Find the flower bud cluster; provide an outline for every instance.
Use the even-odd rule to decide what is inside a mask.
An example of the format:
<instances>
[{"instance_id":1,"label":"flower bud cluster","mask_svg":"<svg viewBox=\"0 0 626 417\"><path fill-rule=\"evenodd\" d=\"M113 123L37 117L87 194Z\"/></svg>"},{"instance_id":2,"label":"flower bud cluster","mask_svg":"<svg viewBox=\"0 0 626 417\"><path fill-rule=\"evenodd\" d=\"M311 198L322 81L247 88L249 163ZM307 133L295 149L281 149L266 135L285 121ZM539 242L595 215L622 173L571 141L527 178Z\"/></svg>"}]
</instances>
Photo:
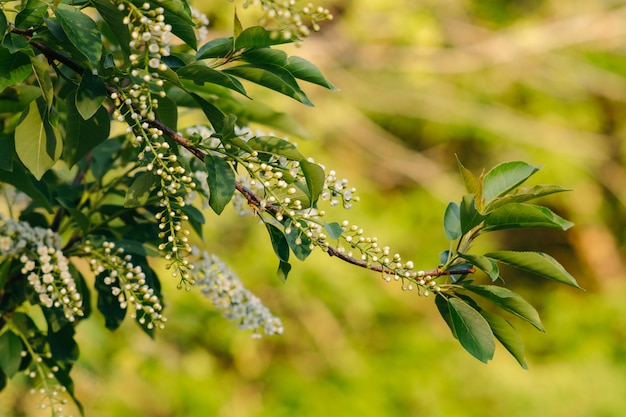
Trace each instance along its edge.
<instances>
[{"instance_id":1,"label":"flower bud cluster","mask_svg":"<svg viewBox=\"0 0 626 417\"><path fill-rule=\"evenodd\" d=\"M207 16L203 13L196 9L192 7L191 8L192 19L196 26L195 29L197 38L200 43L206 40L208 36L208 32L209 20Z\"/></svg>"},{"instance_id":2,"label":"flower bud cluster","mask_svg":"<svg viewBox=\"0 0 626 417\"><path fill-rule=\"evenodd\" d=\"M331 206L335 206L341 203L345 209L350 209L353 203L359 201L359 197L355 195L356 191L356 187L348 187L348 179L338 179L334 170L331 170L326 177L322 193L320 197L322 200L329 201Z\"/></svg>"},{"instance_id":3,"label":"flower bud cluster","mask_svg":"<svg viewBox=\"0 0 626 417\"><path fill-rule=\"evenodd\" d=\"M265 25L272 21L276 22L283 30L283 35L287 40L294 36L304 38L310 34L309 24L314 31L320 30L318 22L334 19L332 15L328 9L308 3L303 7L295 0L246 0L243 7L258 6L265 12L260 24Z\"/></svg>"},{"instance_id":4,"label":"flower bud cluster","mask_svg":"<svg viewBox=\"0 0 626 417\"><path fill-rule=\"evenodd\" d=\"M41 353L35 352L34 347L27 342L25 350L21 352L21 357L31 356L32 360L29 366L24 370L24 374L33 381L36 381L36 385L30 389L30 395L37 395L41 397L38 402L37 408L43 410L50 409L53 417L62 417L64 412L64 407L68 402L68 398L67 388L59 383L56 374L60 370L58 366L50 364L52 356L50 352Z\"/></svg>"},{"instance_id":5,"label":"flower bud cluster","mask_svg":"<svg viewBox=\"0 0 626 417\"><path fill-rule=\"evenodd\" d=\"M192 275L195 281L195 285L200 287L202 292L228 320L238 321L240 329L250 329L254 331L253 337L260 337L262 332L267 335L282 334L284 329L281 320L270 312L255 295L245 288L240 280L232 270L222 261L214 255L203 252L196 264L195 271Z\"/></svg>"},{"instance_id":6,"label":"flower bud cluster","mask_svg":"<svg viewBox=\"0 0 626 417\"><path fill-rule=\"evenodd\" d=\"M69 262L61 250L60 237L51 230L37 227L31 227L28 223L7 219L0 215L0 255L16 257L22 265L21 272L35 292L39 301L43 307L61 309L66 319L71 322L84 315L81 295L69 270Z\"/></svg>"},{"instance_id":7,"label":"flower bud cluster","mask_svg":"<svg viewBox=\"0 0 626 417\"><path fill-rule=\"evenodd\" d=\"M141 266L132 264L132 257L124 252L123 248L117 246L112 242L103 242L101 247L97 247L87 240L83 249L85 256L90 258L89 263L93 272L98 275L103 274L103 283L110 288L111 294L116 297L122 309L132 306L134 310L132 317L137 318L140 324L145 324L148 329L158 328L163 329L167 320L162 314L163 308L162 302L159 296L153 288L149 286L144 272Z\"/></svg>"}]
</instances>

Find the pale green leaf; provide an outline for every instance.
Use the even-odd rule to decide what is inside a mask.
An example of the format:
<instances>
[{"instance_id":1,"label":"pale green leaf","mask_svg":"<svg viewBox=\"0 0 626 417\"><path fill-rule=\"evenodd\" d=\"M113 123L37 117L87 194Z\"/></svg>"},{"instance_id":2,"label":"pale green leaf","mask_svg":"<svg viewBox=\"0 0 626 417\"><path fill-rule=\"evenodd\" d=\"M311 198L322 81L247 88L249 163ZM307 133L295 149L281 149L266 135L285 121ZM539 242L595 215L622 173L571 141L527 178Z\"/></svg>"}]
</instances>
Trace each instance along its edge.
<instances>
[{"instance_id":1,"label":"pale green leaf","mask_svg":"<svg viewBox=\"0 0 626 417\"><path fill-rule=\"evenodd\" d=\"M332 240L336 240L340 238L343 232L342 228L340 224L336 222L328 223L324 222L325 229L328 235Z\"/></svg>"},{"instance_id":2,"label":"pale green leaf","mask_svg":"<svg viewBox=\"0 0 626 417\"><path fill-rule=\"evenodd\" d=\"M159 182L159 178L155 175L151 173L141 173L136 176L133 182L125 194L124 207L127 208L143 207L148 201L152 192L157 186Z\"/></svg>"},{"instance_id":3,"label":"pale green leaf","mask_svg":"<svg viewBox=\"0 0 626 417\"><path fill-rule=\"evenodd\" d=\"M521 187L517 188L510 193L495 199L485 208L485 211L489 212L507 204L514 203L521 203L545 196L566 191L572 191L557 185L536 185L532 187Z\"/></svg>"},{"instance_id":4,"label":"pale green leaf","mask_svg":"<svg viewBox=\"0 0 626 417\"><path fill-rule=\"evenodd\" d=\"M496 198L501 196L512 190L521 184L541 168L540 167L531 165L521 161L504 162L496 166L486 173L483 179L483 197L487 204Z\"/></svg>"},{"instance_id":5,"label":"pale green leaf","mask_svg":"<svg viewBox=\"0 0 626 417\"><path fill-rule=\"evenodd\" d=\"M296 78L327 88L327 89L337 91L338 89L326 79L318 68L310 62L303 58L295 56L288 57L286 69Z\"/></svg>"},{"instance_id":6,"label":"pale green leaf","mask_svg":"<svg viewBox=\"0 0 626 417\"><path fill-rule=\"evenodd\" d=\"M484 230L499 230L529 228L539 228L563 230L564 231L573 226L574 224L564 219L545 207L535 205L519 203L510 203L499 208L488 214L484 222Z\"/></svg>"},{"instance_id":7,"label":"pale green leaf","mask_svg":"<svg viewBox=\"0 0 626 417\"><path fill-rule=\"evenodd\" d=\"M30 58L34 73L36 77L42 92L42 94L46 101L48 109L52 107L54 99L53 85L52 80L46 66L36 57L32 57Z\"/></svg>"},{"instance_id":8,"label":"pale green leaf","mask_svg":"<svg viewBox=\"0 0 626 417\"><path fill-rule=\"evenodd\" d=\"M487 299L499 307L511 313L532 325L540 331L545 332L538 313L534 307L516 293L506 288L492 285L469 286L469 285L464 287L468 290L481 296Z\"/></svg>"},{"instance_id":9,"label":"pale green leaf","mask_svg":"<svg viewBox=\"0 0 626 417\"><path fill-rule=\"evenodd\" d=\"M537 252L498 251L494 252L486 253L485 256L520 269L536 274L540 276L560 282L580 289L580 288L574 277L565 270L562 265L548 254Z\"/></svg>"}]
</instances>

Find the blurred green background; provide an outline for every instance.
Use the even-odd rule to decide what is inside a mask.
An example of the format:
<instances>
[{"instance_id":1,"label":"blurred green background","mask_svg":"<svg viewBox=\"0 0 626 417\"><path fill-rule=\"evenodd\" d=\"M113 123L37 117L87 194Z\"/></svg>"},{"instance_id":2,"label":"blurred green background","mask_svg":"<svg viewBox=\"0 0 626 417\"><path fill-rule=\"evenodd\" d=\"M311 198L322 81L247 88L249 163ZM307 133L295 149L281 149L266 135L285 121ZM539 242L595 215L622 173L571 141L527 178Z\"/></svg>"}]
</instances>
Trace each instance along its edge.
<instances>
[{"instance_id":1,"label":"blurred green background","mask_svg":"<svg viewBox=\"0 0 626 417\"><path fill-rule=\"evenodd\" d=\"M333 93L306 85L315 109L258 90L258 101L271 100L276 109L292 114L312 137L299 145L358 188L362 201L348 212L332 211L333 219L349 218L423 268L433 268L446 243L440 220L448 200L458 200L463 192L456 168L455 154L475 172L506 160L523 160L544 167L531 181L560 184L574 190L543 201L577 226L567 233L499 233L482 246L543 250L556 256L587 290L583 292L527 276L507 274L507 283L538 307L548 333L544 335L516 320L526 342L529 371L522 370L503 348L488 366L474 360L454 340L431 300L402 292L398 285L315 252L307 262L296 264L286 285L274 277L276 262L264 230L251 218L239 218L233 213L207 217L207 248L221 257L285 324L285 335L257 340L223 319L200 294L176 291L174 282L164 282L169 302L167 328L152 342L130 322L114 333L105 332L97 312L77 329L82 356L73 373L77 392L90 417L257 416L393 416L466 417L517 416L620 417L626 415L626 322L624 246L626 239L626 181L624 136L626 132L626 8L623 1L558 0L373 0L327 1L336 18L301 46L287 49L316 63L341 91ZM214 36L228 35L235 5L246 22L253 25L256 15L243 11L240 3L198 1L198 6L210 16ZM0 397L0 416L36 416L36 400L17 380Z\"/></svg>"}]
</instances>

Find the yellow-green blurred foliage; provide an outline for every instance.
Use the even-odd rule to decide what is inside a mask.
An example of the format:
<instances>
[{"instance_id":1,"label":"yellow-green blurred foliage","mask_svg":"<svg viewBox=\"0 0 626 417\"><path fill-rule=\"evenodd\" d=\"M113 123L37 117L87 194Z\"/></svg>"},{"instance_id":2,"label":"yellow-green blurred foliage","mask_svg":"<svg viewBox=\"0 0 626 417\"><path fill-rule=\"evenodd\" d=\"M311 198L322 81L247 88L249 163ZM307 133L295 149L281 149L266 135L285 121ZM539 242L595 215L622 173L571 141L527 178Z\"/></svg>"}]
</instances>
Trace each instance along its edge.
<instances>
[{"instance_id":1,"label":"yellow-green blurred foliage","mask_svg":"<svg viewBox=\"0 0 626 417\"><path fill-rule=\"evenodd\" d=\"M276 261L263 228L251 218L207 215L207 248L226 260L248 286L285 322L286 335L256 340L226 321L199 294L176 291L174 282L166 282L168 326L152 342L129 322L113 334L104 330L97 312L77 329L82 356L73 373L77 392L90 417L321 416L525 417L529 416L616 417L626 414L626 312L623 257L626 234L626 180L624 145L626 106L626 11L622 1L556 0L376 0L334 1L328 2L336 18L299 48L289 47L290 52L313 60L341 91L333 93L305 86L316 106L312 109L258 90L259 101L271 97L275 108L293 114L314 138L299 145L358 188L363 201L348 212L334 211L328 215L339 221L347 217L424 268L436 267L438 252L447 247L440 221L447 201L460 199L462 191L454 154L475 171L506 160L521 159L544 167L532 181L559 184L575 190L543 201L577 225L569 233L500 234L483 246L545 250L562 262L588 291L583 292L527 276L506 275L507 283L538 307L548 333L544 335L516 320L527 346L530 371L525 371L501 348L492 363L483 366L456 343L430 300L400 290L399 285L382 281L376 273L362 271L316 252L306 263L297 262L286 285L275 279ZM254 23L238 3L197 1L214 23L214 36L227 36L235 5L245 22ZM15 385L0 397L0 415L33 417L35 398Z\"/></svg>"}]
</instances>

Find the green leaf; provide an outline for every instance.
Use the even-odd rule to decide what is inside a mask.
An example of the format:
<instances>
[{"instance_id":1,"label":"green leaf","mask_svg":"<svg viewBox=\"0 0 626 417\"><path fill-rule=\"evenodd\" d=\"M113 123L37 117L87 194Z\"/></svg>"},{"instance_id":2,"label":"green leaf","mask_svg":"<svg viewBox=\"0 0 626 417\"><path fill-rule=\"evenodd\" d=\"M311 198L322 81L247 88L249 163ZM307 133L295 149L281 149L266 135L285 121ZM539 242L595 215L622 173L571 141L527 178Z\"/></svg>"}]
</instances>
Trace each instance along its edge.
<instances>
[{"instance_id":1,"label":"green leaf","mask_svg":"<svg viewBox=\"0 0 626 417\"><path fill-rule=\"evenodd\" d=\"M195 57L196 60L200 60L210 58L223 58L231 54L234 50L234 37L230 36L232 37L218 38L214 39L206 43L200 47Z\"/></svg>"},{"instance_id":2,"label":"green leaf","mask_svg":"<svg viewBox=\"0 0 626 417\"><path fill-rule=\"evenodd\" d=\"M289 218L285 224L285 237L292 251L299 260L304 261L310 254L312 250L310 246L312 242L303 231L308 227L307 223L303 220L298 221L300 228L294 227L294 222Z\"/></svg>"},{"instance_id":3,"label":"green leaf","mask_svg":"<svg viewBox=\"0 0 626 417\"><path fill-rule=\"evenodd\" d=\"M136 176L133 182L126 192L124 203L124 208L135 208L144 206L148 201L152 192L157 186L159 182L159 177L151 173L141 173Z\"/></svg>"},{"instance_id":4,"label":"green leaf","mask_svg":"<svg viewBox=\"0 0 626 417\"><path fill-rule=\"evenodd\" d=\"M339 91L336 87L327 80L315 65L301 57L293 56L288 58L286 69L296 78L315 84L319 85L333 91Z\"/></svg>"},{"instance_id":5,"label":"green leaf","mask_svg":"<svg viewBox=\"0 0 626 417\"><path fill-rule=\"evenodd\" d=\"M474 266L478 268L487 274L492 281L496 281L499 277L499 269L497 263L493 260L484 256L475 254L466 254L458 252L458 256L470 262Z\"/></svg>"},{"instance_id":6,"label":"green leaf","mask_svg":"<svg viewBox=\"0 0 626 417\"><path fill-rule=\"evenodd\" d=\"M209 201L210 207L219 215L230 201L234 193L236 184L236 179L235 174L230 164L222 158L208 154L205 156L205 163L208 173L207 182L210 190Z\"/></svg>"},{"instance_id":7,"label":"green leaf","mask_svg":"<svg viewBox=\"0 0 626 417\"><path fill-rule=\"evenodd\" d=\"M195 51L197 48L197 40L194 28L195 26L188 11L184 6L181 1L159 1L157 5L164 7L164 18L166 23L170 24L172 33L178 37Z\"/></svg>"},{"instance_id":8,"label":"green leaf","mask_svg":"<svg viewBox=\"0 0 626 417\"><path fill-rule=\"evenodd\" d=\"M7 257L1 262L0 263L0 288L3 289L5 288L5 283L10 271L12 261L12 257Z\"/></svg>"},{"instance_id":9,"label":"green leaf","mask_svg":"<svg viewBox=\"0 0 626 417\"><path fill-rule=\"evenodd\" d=\"M61 156L62 146L61 140L55 130L48 121L47 106L44 99L41 97L31 103L29 107L22 114L20 121L15 130L15 141L17 154L27 169L39 180L47 170L51 168L57 159Z\"/></svg>"},{"instance_id":10,"label":"green leaf","mask_svg":"<svg viewBox=\"0 0 626 417\"><path fill-rule=\"evenodd\" d=\"M239 66L228 68L223 71L237 77L242 78L278 92L294 99L306 105L311 106L313 105L305 94L298 85L296 80L290 72L278 66L270 64L245 64Z\"/></svg>"},{"instance_id":11,"label":"green leaf","mask_svg":"<svg viewBox=\"0 0 626 417\"><path fill-rule=\"evenodd\" d=\"M93 75L89 72L85 72L82 76L81 81L78 87L75 98L76 107L84 120L90 119L97 111L101 106L107 96L107 93L105 84L101 77Z\"/></svg>"},{"instance_id":12,"label":"green leaf","mask_svg":"<svg viewBox=\"0 0 626 417\"><path fill-rule=\"evenodd\" d=\"M547 254L539 252L498 251L486 253L485 256L520 269L533 273L546 278L550 279L581 289L574 277L569 274L554 258Z\"/></svg>"},{"instance_id":13,"label":"green leaf","mask_svg":"<svg viewBox=\"0 0 626 417\"><path fill-rule=\"evenodd\" d=\"M269 223L265 223L266 228L267 228L274 251L277 256L281 262L288 262L289 258L289 245L287 241L283 232L278 228Z\"/></svg>"},{"instance_id":14,"label":"green leaf","mask_svg":"<svg viewBox=\"0 0 626 417\"><path fill-rule=\"evenodd\" d=\"M281 32L277 30L267 30L260 26L254 26L244 30L238 35L236 35L235 45L235 49L240 49L256 47L266 47L279 44L295 42L295 38L285 38Z\"/></svg>"},{"instance_id":15,"label":"green leaf","mask_svg":"<svg viewBox=\"0 0 626 417\"><path fill-rule=\"evenodd\" d=\"M332 240L336 240L340 238L343 232L342 228L340 224L336 222L328 223L325 222L324 225L325 229L328 234L328 235Z\"/></svg>"},{"instance_id":16,"label":"green leaf","mask_svg":"<svg viewBox=\"0 0 626 417\"><path fill-rule=\"evenodd\" d=\"M494 335L488 323L481 314L465 302L457 298L449 298L448 305L452 324L457 337L462 346L473 356L479 360L485 363L492 359L495 351L495 346Z\"/></svg>"},{"instance_id":17,"label":"green leaf","mask_svg":"<svg viewBox=\"0 0 626 417\"><path fill-rule=\"evenodd\" d=\"M237 37L242 33L243 29L242 23L240 21L237 14L236 9L234 15L234 20L233 25L234 23L233 32L235 37Z\"/></svg>"},{"instance_id":18,"label":"green leaf","mask_svg":"<svg viewBox=\"0 0 626 417\"><path fill-rule=\"evenodd\" d=\"M511 354L524 369L528 369L525 358L524 345L519 333L515 329L508 321L497 315L481 309L479 311L488 323L494 335L500 342Z\"/></svg>"},{"instance_id":19,"label":"green leaf","mask_svg":"<svg viewBox=\"0 0 626 417\"><path fill-rule=\"evenodd\" d=\"M42 94L46 101L48 109L52 107L54 99L53 84L50 75L47 70L46 66L36 57L32 57L30 58L34 73L36 77L42 92Z\"/></svg>"},{"instance_id":20,"label":"green leaf","mask_svg":"<svg viewBox=\"0 0 626 417\"><path fill-rule=\"evenodd\" d=\"M63 152L65 160L71 167L97 146L108 138L110 130L110 120L108 112L105 107L99 106L91 118L85 119L76 105L78 101L75 93L69 95L66 101L66 113L67 117L65 125L66 132L65 145Z\"/></svg>"},{"instance_id":21,"label":"green leaf","mask_svg":"<svg viewBox=\"0 0 626 417\"><path fill-rule=\"evenodd\" d=\"M22 349L22 342L18 335L9 330L0 335L0 369L10 378L17 373L22 359L21 355Z\"/></svg>"},{"instance_id":22,"label":"green leaf","mask_svg":"<svg viewBox=\"0 0 626 417\"><path fill-rule=\"evenodd\" d=\"M448 299L443 296L439 293L435 297L435 303L438 310L440 314L450 329L454 337L458 339L455 328L453 324L448 303Z\"/></svg>"},{"instance_id":23,"label":"green leaf","mask_svg":"<svg viewBox=\"0 0 626 417\"><path fill-rule=\"evenodd\" d=\"M178 123L178 109L176 103L168 97L157 97L158 106L155 110L155 114L158 120L176 132Z\"/></svg>"},{"instance_id":24,"label":"green leaf","mask_svg":"<svg viewBox=\"0 0 626 417\"><path fill-rule=\"evenodd\" d=\"M225 116L220 109L197 94L195 93L189 93L199 106L213 127L214 131L218 132L223 130L223 121Z\"/></svg>"},{"instance_id":25,"label":"green leaf","mask_svg":"<svg viewBox=\"0 0 626 417\"><path fill-rule=\"evenodd\" d=\"M0 182L8 183L14 186L22 192L28 195L36 203L47 210L49 214L52 213L53 209L47 196L41 191L39 187L35 185L35 181L33 177L20 163L16 162L13 166L13 168L11 172L0 170Z\"/></svg>"},{"instance_id":26,"label":"green leaf","mask_svg":"<svg viewBox=\"0 0 626 417\"><path fill-rule=\"evenodd\" d=\"M48 3L40 0L28 0L25 7L19 12L15 18L15 25L17 29L28 29L32 27L37 27L41 25L43 17L46 13L48 9Z\"/></svg>"},{"instance_id":27,"label":"green leaf","mask_svg":"<svg viewBox=\"0 0 626 417\"><path fill-rule=\"evenodd\" d=\"M18 52L23 51L27 53L32 53L32 49L30 45L26 39L22 36L12 32L8 32L2 40L2 47L6 48L7 52L14 54Z\"/></svg>"},{"instance_id":28,"label":"green leaf","mask_svg":"<svg viewBox=\"0 0 626 417\"><path fill-rule=\"evenodd\" d=\"M14 139L12 134L8 134L0 131L0 149L4 150L0 154L0 170L11 172L13 170L15 151L15 146Z\"/></svg>"},{"instance_id":29,"label":"green leaf","mask_svg":"<svg viewBox=\"0 0 626 417\"><path fill-rule=\"evenodd\" d=\"M279 266L277 270L277 275L282 282L286 282L289 273L291 269L291 264L287 262L281 261L280 260L279 265Z\"/></svg>"},{"instance_id":30,"label":"green leaf","mask_svg":"<svg viewBox=\"0 0 626 417\"><path fill-rule=\"evenodd\" d=\"M284 51L276 49L272 49L268 47L257 47L246 51L241 55L241 59L247 62L252 63L269 64L276 65L280 67L285 67L287 64L287 55Z\"/></svg>"},{"instance_id":31,"label":"green leaf","mask_svg":"<svg viewBox=\"0 0 626 417\"><path fill-rule=\"evenodd\" d=\"M104 283L104 278L108 276L107 271L96 275L95 288L98 293L97 308L101 312L105 319L105 327L110 330L114 330L118 328L124 319L126 314L127 309L121 308L118 296L113 296L111 286Z\"/></svg>"},{"instance_id":32,"label":"green leaf","mask_svg":"<svg viewBox=\"0 0 626 417\"><path fill-rule=\"evenodd\" d=\"M109 0L91 0L100 15L109 27L111 33L118 39L118 44L122 50L124 56L126 57L131 54L129 44L131 40L131 36L127 25L123 23L123 19L127 15L127 11L120 11L117 6L116 3Z\"/></svg>"},{"instance_id":33,"label":"green leaf","mask_svg":"<svg viewBox=\"0 0 626 417\"><path fill-rule=\"evenodd\" d=\"M19 83L23 81L32 73L33 69L31 61L28 55L18 52L12 54L6 49L0 47L0 92L4 90L8 87Z\"/></svg>"},{"instance_id":34,"label":"green leaf","mask_svg":"<svg viewBox=\"0 0 626 417\"><path fill-rule=\"evenodd\" d=\"M512 190L521 184L541 168L537 166L533 166L521 161L514 161L500 164L491 169L483 178L483 197L487 204L496 198L501 196Z\"/></svg>"},{"instance_id":35,"label":"green leaf","mask_svg":"<svg viewBox=\"0 0 626 417\"><path fill-rule=\"evenodd\" d=\"M517 188L511 193L501 197L495 198L485 209L486 213L492 211L498 208L511 203L521 203L545 196L566 191L572 191L557 185L536 185L532 187L521 187Z\"/></svg>"},{"instance_id":36,"label":"green leaf","mask_svg":"<svg viewBox=\"0 0 626 417\"><path fill-rule=\"evenodd\" d=\"M258 137L254 137L248 141L248 145L253 149L259 152L267 153L285 157L288 159L298 161L304 160L304 156L300 153L295 145L287 140L272 136L262 136Z\"/></svg>"},{"instance_id":37,"label":"green leaf","mask_svg":"<svg viewBox=\"0 0 626 417\"><path fill-rule=\"evenodd\" d=\"M314 207L321 193L322 193L326 177L323 168L318 164L304 160L300 160L300 167L305 177L309 194L310 206Z\"/></svg>"},{"instance_id":38,"label":"green leaf","mask_svg":"<svg viewBox=\"0 0 626 417\"><path fill-rule=\"evenodd\" d=\"M471 171L464 167L457 155L457 164L463 181L466 189L469 194L475 195L475 199L480 202L482 199L482 186L480 182L474 175Z\"/></svg>"},{"instance_id":39,"label":"green leaf","mask_svg":"<svg viewBox=\"0 0 626 417\"><path fill-rule=\"evenodd\" d=\"M538 313L535 308L519 295L512 291L506 288L492 285L471 286L469 285L464 288L489 300L497 306L511 313L532 325L540 331L545 332Z\"/></svg>"},{"instance_id":40,"label":"green leaf","mask_svg":"<svg viewBox=\"0 0 626 417\"><path fill-rule=\"evenodd\" d=\"M6 33L8 27L7 22L6 16L2 10L0 10L0 39L2 39ZM1 388L0 390L1 392Z\"/></svg>"},{"instance_id":41,"label":"green leaf","mask_svg":"<svg viewBox=\"0 0 626 417\"><path fill-rule=\"evenodd\" d=\"M478 212L475 202L475 195L465 195L462 200L459 211L461 227L461 231L463 235L467 233L472 229L480 224L485 218L485 216Z\"/></svg>"},{"instance_id":42,"label":"green leaf","mask_svg":"<svg viewBox=\"0 0 626 417\"><path fill-rule=\"evenodd\" d=\"M444 215L444 231L448 240L453 241L459 238L462 234L461 228L460 213L460 208L458 204L454 202L450 202L446 208Z\"/></svg>"},{"instance_id":43,"label":"green leaf","mask_svg":"<svg viewBox=\"0 0 626 417\"><path fill-rule=\"evenodd\" d=\"M499 208L490 213L485 220L484 225L484 230L498 230L528 228L536 228L555 229L565 231L574 225L572 223L564 219L545 207L535 205L518 203L510 203Z\"/></svg>"},{"instance_id":44,"label":"green leaf","mask_svg":"<svg viewBox=\"0 0 626 417\"><path fill-rule=\"evenodd\" d=\"M89 16L82 12L76 7L61 3L57 7L55 12L58 19L71 44L75 46L88 60L92 68L98 69L102 52L102 44L101 33L96 24Z\"/></svg>"},{"instance_id":45,"label":"green leaf","mask_svg":"<svg viewBox=\"0 0 626 417\"><path fill-rule=\"evenodd\" d=\"M223 86L246 96L247 94L241 82L234 77L222 71L216 70L202 64L192 64L179 68L176 72L181 78L193 80L195 82L202 84L206 82Z\"/></svg>"}]
</instances>

